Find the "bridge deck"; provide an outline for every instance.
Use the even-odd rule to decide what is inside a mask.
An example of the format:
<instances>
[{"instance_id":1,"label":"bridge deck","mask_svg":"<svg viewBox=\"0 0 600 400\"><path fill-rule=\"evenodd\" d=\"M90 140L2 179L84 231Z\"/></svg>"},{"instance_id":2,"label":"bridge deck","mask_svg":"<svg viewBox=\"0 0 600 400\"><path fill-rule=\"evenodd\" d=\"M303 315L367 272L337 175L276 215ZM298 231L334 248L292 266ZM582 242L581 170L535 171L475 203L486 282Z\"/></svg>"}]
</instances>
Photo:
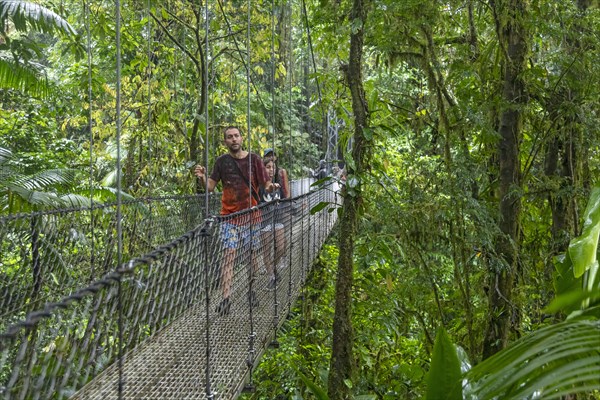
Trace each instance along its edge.
<instances>
[{"instance_id":1,"label":"bridge deck","mask_svg":"<svg viewBox=\"0 0 600 400\"><path fill-rule=\"evenodd\" d=\"M276 328L282 324L298 294L315 252L322 243L310 243L308 225L297 224L293 231L291 260L285 268L279 270L279 279L276 292L266 290L268 278L266 273L257 274L254 284L260 304L252 308L252 324L250 320L250 308L247 295L247 279L237 277L233 279L244 281L234 287L230 315L220 316L214 307L223 299L219 289L214 291L210 295L208 324L206 316L206 301L201 299L181 315L178 319L127 354L124 358L122 373L123 383L123 399L207 399L206 371L207 363L207 329L209 329L210 369L211 392L215 399L231 399L237 397L241 392L250 372L249 366L250 333L254 332L253 354L250 358L252 364L256 364L262 353L271 342ZM76 394L72 399L105 400L118 398L119 369L117 364L113 364ZM277 318L275 307L275 293L277 297Z\"/></svg>"},{"instance_id":2,"label":"bridge deck","mask_svg":"<svg viewBox=\"0 0 600 400\"><path fill-rule=\"evenodd\" d=\"M206 399L207 336L206 301L187 309L180 318L126 355L123 366L123 397L130 399ZM211 390L217 400L235 398L241 391L249 373L248 361L250 327L249 304L240 286L233 295L233 305L229 315L221 316L217 314L214 307L222 298L221 293L215 293L209 303L210 343L210 364ZM274 331L274 291L265 291L266 275L259 275L257 279L259 306L253 308L253 318L256 360L271 341ZM72 399L104 400L118 398L119 368L114 364L76 394ZM289 281L279 283L276 293L280 308L277 326L285 319L290 304L295 300L301 283L302 265L294 260L292 270L281 270L281 275L284 279L290 277L291 271L293 297L288 298Z\"/></svg>"}]
</instances>

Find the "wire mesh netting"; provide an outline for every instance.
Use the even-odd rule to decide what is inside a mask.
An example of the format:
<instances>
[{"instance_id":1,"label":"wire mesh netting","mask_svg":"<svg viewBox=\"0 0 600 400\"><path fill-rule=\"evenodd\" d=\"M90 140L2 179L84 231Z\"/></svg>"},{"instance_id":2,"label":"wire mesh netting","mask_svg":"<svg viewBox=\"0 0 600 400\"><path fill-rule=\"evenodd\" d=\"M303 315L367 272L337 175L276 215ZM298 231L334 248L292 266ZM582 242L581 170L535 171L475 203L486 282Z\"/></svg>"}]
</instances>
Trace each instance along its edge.
<instances>
[{"instance_id":1,"label":"wire mesh netting","mask_svg":"<svg viewBox=\"0 0 600 400\"><path fill-rule=\"evenodd\" d=\"M172 399L236 398L296 299L312 262L336 221L337 212L329 212L340 199L334 184L291 199L277 201L234 215L204 219L202 201L196 197L179 197L128 204L123 207L123 264L117 269L113 240L115 235L114 210L109 207L85 210L6 219L0 228L3 240L0 272L7 277L1 283L2 303L0 346L0 392L5 399L98 399L117 398ZM106 217L106 225L92 227L91 219ZM311 214L319 203L332 205ZM34 241L31 227L39 227L40 232ZM77 234L86 239L78 242ZM39 256L33 256L36 246Z\"/></svg>"},{"instance_id":2,"label":"wire mesh netting","mask_svg":"<svg viewBox=\"0 0 600 400\"><path fill-rule=\"evenodd\" d=\"M117 261L117 205L113 203L89 208L51 211L0 218L0 320L0 330L8 324L24 317L26 313L41 308L45 303L59 300L63 296L89 284L115 268ZM126 262L130 258L144 253L181 235L201 223L204 217L204 199L196 196L179 196L136 200L125 202L120 208L122 231L122 260ZM219 197L213 197L209 203L211 213L218 209Z\"/></svg>"}]
</instances>

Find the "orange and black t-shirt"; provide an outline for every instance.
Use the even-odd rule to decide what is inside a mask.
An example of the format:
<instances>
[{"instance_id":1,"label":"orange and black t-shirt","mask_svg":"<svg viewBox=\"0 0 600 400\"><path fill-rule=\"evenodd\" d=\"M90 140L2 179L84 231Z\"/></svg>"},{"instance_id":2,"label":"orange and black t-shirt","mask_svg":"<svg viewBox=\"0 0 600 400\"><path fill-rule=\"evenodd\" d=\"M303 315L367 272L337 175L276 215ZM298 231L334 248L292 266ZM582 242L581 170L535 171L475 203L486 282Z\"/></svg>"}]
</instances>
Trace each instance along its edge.
<instances>
[{"instance_id":1,"label":"orange and black t-shirt","mask_svg":"<svg viewBox=\"0 0 600 400\"><path fill-rule=\"evenodd\" d=\"M216 159L210 178L216 182L222 181L221 215L228 215L257 205L259 188L265 184L269 179L268 175L261 158L256 154L250 152L247 156L241 159L237 159L228 154L222 155ZM256 195L250 196L249 179L251 175L251 185L255 194Z\"/></svg>"}]
</instances>

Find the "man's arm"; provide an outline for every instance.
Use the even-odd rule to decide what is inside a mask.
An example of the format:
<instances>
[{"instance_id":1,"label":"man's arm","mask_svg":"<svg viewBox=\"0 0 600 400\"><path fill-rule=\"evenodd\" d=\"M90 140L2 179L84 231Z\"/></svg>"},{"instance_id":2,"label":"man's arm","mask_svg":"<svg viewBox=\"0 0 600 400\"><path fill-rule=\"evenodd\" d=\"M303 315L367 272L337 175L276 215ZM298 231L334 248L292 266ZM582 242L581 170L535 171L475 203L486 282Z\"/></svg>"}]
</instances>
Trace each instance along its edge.
<instances>
[{"instance_id":1,"label":"man's arm","mask_svg":"<svg viewBox=\"0 0 600 400\"><path fill-rule=\"evenodd\" d=\"M208 191L209 192L213 192L216 186L217 182L210 178L207 179L206 175L206 171L204 167L199 165L195 168L194 172L195 174L199 179L203 187L204 186Z\"/></svg>"},{"instance_id":2,"label":"man's arm","mask_svg":"<svg viewBox=\"0 0 600 400\"><path fill-rule=\"evenodd\" d=\"M217 182L210 178L208 178L208 184L207 189L209 192L213 192L216 186Z\"/></svg>"}]
</instances>

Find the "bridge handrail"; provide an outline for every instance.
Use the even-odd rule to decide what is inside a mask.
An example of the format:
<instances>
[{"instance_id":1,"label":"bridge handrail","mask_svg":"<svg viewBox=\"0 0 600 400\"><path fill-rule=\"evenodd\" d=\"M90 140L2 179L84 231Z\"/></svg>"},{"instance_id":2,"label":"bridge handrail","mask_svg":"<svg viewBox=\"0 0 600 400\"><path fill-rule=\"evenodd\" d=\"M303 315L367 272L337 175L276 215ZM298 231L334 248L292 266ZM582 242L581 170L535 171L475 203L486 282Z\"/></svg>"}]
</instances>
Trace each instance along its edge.
<instances>
[{"instance_id":1,"label":"bridge handrail","mask_svg":"<svg viewBox=\"0 0 600 400\"><path fill-rule=\"evenodd\" d=\"M5 397L10 399L18 386L22 393L36 393L43 390L47 394L70 397L90 378L97 376L123 352L131 352L141 343L158 334L182 315L205 305L210 312L208 292L217 300L221 294L209 289L207 285L222 257L220 223L225 217L207 219L169 243L157 246L140 257L133 257L119 268L109 272L54 302L47 302L44 307L27 313L25 317L0 327L0 386L5 386ZM259 207L264 219L270 220L288 210L281 223L286 226L290 235L288 254L289 287L278 290L276 296L282 296L281 305L290 303L293 298L291 290L301 284L311 260L335 220L335 214L322 210L313 216L309 210L322 201L334 202L335 190L327 189L313 191L295 198ZM63 378L64 384L52 383L47 390L42 388L46 372L40 373L38 364L47 365L52 360L61 360L61 368L78 370L77 377ZM232 290L239 306L244 288L244 270L236 270L235 283ZM264 348L266 332L272 331L273 322L263 323L261 341L257 349ZM213 261L203 263L197 259L201 256ZM257 251L268 252L270 244ZM114 312L117 308L122 314L118 319ZM33 363L27 358L33 355L37 362ZM239 257L248 257L246 249ZM314 221L321 221L324 225L320 227ZM141 313L131 312L134 308Z\"/></svg>"}]
</instances>

